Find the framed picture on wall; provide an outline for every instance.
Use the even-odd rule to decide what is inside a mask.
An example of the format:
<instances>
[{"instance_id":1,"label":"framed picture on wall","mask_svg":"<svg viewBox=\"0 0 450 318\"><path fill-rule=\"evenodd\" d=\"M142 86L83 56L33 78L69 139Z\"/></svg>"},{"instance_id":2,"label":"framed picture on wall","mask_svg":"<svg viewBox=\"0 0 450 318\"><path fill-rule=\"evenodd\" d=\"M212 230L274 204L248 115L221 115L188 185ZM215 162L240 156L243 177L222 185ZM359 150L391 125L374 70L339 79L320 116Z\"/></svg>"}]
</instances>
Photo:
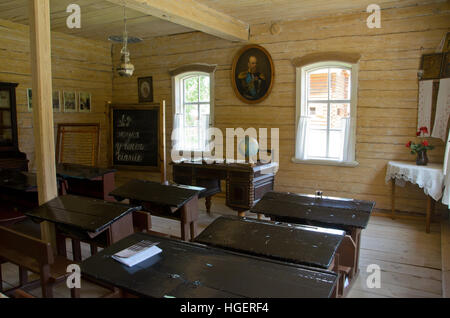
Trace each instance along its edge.
<instances>
[{"instance_id":1,"label":"framed picture on wall","mask_svg":"<svg viewBox=\"0 0 450 318\"><path fill-rule=\"evenodd\" d=\"M63 92L64 106L64 112L76 112L77 110L76 93L73 91L65 91Z\"/></svg>"},{"instance_id":2,"label":"framed picture on wall","mask_svg":"<svg viewBox=\"0 0 450 318\"><path fill-rule=\"evenodd\" d=\"M441 74L441 68L443 60L443 54L441 53L438 53L434 54L426 54L422 56L421 69L422 71L423 69L423 74L421 78L423 80L435 79L439 79Z\"/></svg>"},{"instance_id":3,"label":"framed picture on wall","mask_svg":"<svg viewBox=\"0 0 450 318\"><path fill-rule=\"evenodd\" d=\"M449 53L450 51L450 33L449 31L446 35L444 42L443 48L443 52L445 53Z\"/></svg>"},{"instance_id":4,"label":"framed picture on wall","mask_svg":"<svg viewBox=\"0 0 450 318\"><path fill-rule=\"evenodd\" d=\"M52 97L53 111L55 112L59 112L61 111L60 96L60 92L58 89L57 91L53 91Z\"/></svg>"},{"instance_id":5,"label":"framed picture on wall","mask_svg":"<svg viewBox=\"0 0 450 318\"><path fill-rule=\"evenodd\" d=\"M28 111L31 112L32 112L32 90L33 89L29 88L27 90L27 99Z\"/></svg>"},{"instance_id":6,"label":"framed picture on wall","mask_svg":"<svg viewBox=\"0 0 450 318\"><path fill-rule=\"evenodd\" d=\"M152 77L141 77L143 78L138 78L138 91L139 103L153 102L153 90Z\"/></svg>"},{"instance_id":7,"label":"framed picture on wall","mask_svg":"<svg viewBox=\"0 0 450 318\"><path fill-rule=\"evenodd\" d=\"M82 112L90 112L91 110L91 94L86 92L79 92L79 111Z\"/></svg>"},{"instance_id":8,"label":"framed picture on wall","mask_svg":"<svg viewBox=\"0 0 450 318\"><path fill-rule=\"evenodd\" d=\"M247 45L240 50L236 55L233 61L232 68L232 86L238 98L246 103L253 104L258 103L267 98L271 91L274 80L274 68L272 59L268 51L259 45Z\"/></svg>"}]
</instances>

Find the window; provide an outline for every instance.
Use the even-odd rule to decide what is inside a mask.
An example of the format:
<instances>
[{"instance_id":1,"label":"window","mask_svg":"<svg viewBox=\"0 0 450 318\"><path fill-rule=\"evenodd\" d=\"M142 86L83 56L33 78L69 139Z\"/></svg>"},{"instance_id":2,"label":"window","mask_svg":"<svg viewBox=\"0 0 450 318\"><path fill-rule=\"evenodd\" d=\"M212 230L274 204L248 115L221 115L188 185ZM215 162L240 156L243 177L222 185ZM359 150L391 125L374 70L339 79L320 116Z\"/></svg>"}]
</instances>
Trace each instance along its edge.
<instances>
[{"instance_id":1,"label":"window","mask_svg":"<svg viewBox=\"0 0 450 318\"><path fill-rule=\"evenodd\" d=\"M207 132L208 128L212 125L213 113L213 96L212 92L213 72L189 71L178 74L173 77L174 98L175 102L174 113L174 127L175 131L174 144L174 149L186 151L206 151L208 147Z\"/></svg>"},{"instance_id":2,"label":"window","mask_svg":"<svg viewBox=\"0 0 450 318\"><path fill-rule=\"evenodd\" d=\"M358 164L355 160L356 104L357 80L357 65L337 62L320 62L297 68L297 123L296 148L294 162L325 164L345 165L354 166Z\"/></svg>"}]
</instances>

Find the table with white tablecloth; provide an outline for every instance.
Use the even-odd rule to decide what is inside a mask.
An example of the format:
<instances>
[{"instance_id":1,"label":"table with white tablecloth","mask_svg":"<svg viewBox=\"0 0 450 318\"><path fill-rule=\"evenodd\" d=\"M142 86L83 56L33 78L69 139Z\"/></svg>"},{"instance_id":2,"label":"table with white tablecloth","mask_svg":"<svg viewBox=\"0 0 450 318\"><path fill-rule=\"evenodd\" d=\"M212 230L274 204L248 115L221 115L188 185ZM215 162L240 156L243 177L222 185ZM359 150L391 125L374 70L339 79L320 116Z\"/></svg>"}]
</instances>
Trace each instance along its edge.
<instances>
[{"instance_id":1,"label":"table with white tablecloth","mask_svg":"<svg viewBox=\"0 0 450 318\"><path fill-rule=\"evenodd\" d=\"M395 185L404 186L406 182L416 184L421 188L423 188L424 192L427 196L426 231L430 233L430 224L431 214L434 207L434 202L441 199L443 192L444 176L442 166L442 164L429 163L427 166L418 166L415 162L397 161L390 161L387 166L386 177L385 179L386 183L392 181L392 218L394 218L395 212Z\"/></svg>"}]
</instances>

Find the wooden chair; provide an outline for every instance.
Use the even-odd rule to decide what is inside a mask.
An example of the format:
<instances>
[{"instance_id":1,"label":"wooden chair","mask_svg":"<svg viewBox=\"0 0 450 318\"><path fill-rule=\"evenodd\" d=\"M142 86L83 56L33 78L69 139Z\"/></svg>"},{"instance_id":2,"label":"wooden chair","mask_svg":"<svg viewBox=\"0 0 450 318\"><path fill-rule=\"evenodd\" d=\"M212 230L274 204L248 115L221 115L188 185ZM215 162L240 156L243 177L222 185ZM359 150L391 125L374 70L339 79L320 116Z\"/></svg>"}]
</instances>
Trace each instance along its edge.
<instances>
[{"instance_id":1,"label":"wooden chair","mask_svg":"<svg viewBox=\"0 0 450 318\"><path fill-rule=\"evenodd\" d=\"M1 268L1 263L9 262L19 266L20 285L18 286L23 290L32 288L40 284L42 289L42 297L47 298L53 298L53 284L63 281L68 277L69 273L66 272L67 266L74 263L61 256L54 256L50 244L43 241L12 230L5 227L0 226L0 282L2 281ZM41 276L39 280L28 283L28 270ZM70 295L74 298L79 298L79 289L73 288ZM14 288L7 291L10 294L19 288ZM0 292L3 292L1 284L0 286Z\"/></svg>"},{"instance_id":2,"label":"wooden chair","mask_svg":"<svg viewBox=\"0 0 450 318\"><path fill-rule=\"evenodd\" d=\"M98 160L99 144L100 124L58 124L56 152L56 159L57 163L67 163L91 166L96 166Z\"/></svg>"}]
</instances>

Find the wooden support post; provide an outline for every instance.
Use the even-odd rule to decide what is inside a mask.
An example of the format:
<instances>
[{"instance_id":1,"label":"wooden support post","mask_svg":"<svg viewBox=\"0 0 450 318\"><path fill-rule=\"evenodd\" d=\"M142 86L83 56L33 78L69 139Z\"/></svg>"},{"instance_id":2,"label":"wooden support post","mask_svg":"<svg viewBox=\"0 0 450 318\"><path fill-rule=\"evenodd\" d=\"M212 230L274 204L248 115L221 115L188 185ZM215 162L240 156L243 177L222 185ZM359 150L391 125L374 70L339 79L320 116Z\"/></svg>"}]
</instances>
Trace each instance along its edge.
<instances>
[{"instance_id":1,"label":"wooden support post","mask_svg":"<svg viewBox=\"0 0 450 318\"><path fill-rule=\"evenodd\" d=\"M52 99L51 43L50 22L50 7L49 0L29 0L29 7L30 43L32 74L33 110L33 126L35 142L35 149L37 172L37 179L39 203L41 205L57 197L57 188L55 158L54 131ZM54 248L56 248L56 239L54 226L47 222L41 223L41 235L43 240L51 243Z\"/></svg>"},{"instance_id":2,"label":"wooden support post","mask_svg":"<svg viewBox=\"0 0 450 318\"><path fill-rule=\"evenodd\" d=\"M160 107L160 125L161 143L162 147L161 148L160 166L161 172L161 183L164 184L168 184L167 175L167 171L166 144L166 125L165 104L165 100L163 100Z\"/></svg>"}]
</instances>

